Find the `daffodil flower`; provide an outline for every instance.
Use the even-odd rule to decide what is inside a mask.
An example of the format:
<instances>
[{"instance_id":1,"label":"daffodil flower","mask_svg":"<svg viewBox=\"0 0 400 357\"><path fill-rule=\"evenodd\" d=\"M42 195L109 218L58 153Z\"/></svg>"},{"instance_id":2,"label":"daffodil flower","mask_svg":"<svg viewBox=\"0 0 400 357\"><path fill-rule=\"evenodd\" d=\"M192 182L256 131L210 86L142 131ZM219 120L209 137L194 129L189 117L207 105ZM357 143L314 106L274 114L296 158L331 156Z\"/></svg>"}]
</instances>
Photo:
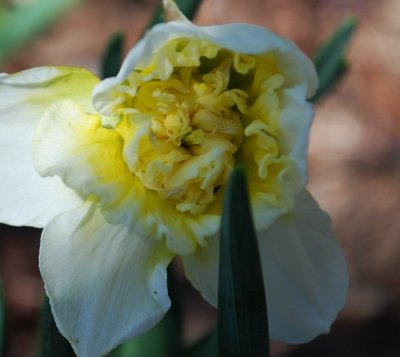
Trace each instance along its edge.
<instances>
[{"instance_id":1,"label":"daffodil flower","mask_svg":"<svg viewBox=\"0 0 400 357\"><path fill-rule=\"evenodd\" d=\"M0 181L0 220L7 224L43 227L40 251L40 268L57 326L79 356L98 356L106 353L122 342L145 332L160 321L170 306L166 283L166 267L176 255L182 260L187 277L210 304L217 306L219 231L222 199L228 176L236 163L246 166L252 207L258 236L269 311L270 338L299 344L327 331L344 303L347 289L347 270L341 251L332 231L329 218L318 206L306 189L307 173L307 147L313 112L307 98L313 95L319 82L312 63L295 45L265 29L247 24L233 24L203 27L194 25L183 18L156 26L129 52L118 75L100 82L94 75L83 69L70 67L40 67L0 77Z\"/></svg>"}]
</instances>

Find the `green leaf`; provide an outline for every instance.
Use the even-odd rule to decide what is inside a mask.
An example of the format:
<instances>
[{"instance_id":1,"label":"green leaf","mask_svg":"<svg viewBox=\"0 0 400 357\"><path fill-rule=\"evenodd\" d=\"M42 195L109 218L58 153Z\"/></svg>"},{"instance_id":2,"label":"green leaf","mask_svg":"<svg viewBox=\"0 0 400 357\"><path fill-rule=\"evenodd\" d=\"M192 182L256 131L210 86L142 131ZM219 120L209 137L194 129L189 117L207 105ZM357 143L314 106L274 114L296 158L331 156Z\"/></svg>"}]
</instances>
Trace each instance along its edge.
<instances>
[{"instance_id":1,"label":"green leaf","mask_svg":"<svg viewBox=\"0 0 400 357\"><path fill-rule=\"evenodd\" d=\"M19 2L7 7L0 4L0 60L3 59L21 46L35 35L46 27L67 9L79 2L79 0L38 0L36 1L29 1Z\"/></svg>"},{"instance_id":2,"label":"green leaf","mask_svg":"<svg viewBox=\"0 0 400 357\"><path fill-rule=\"evenodd\" d=\"M320 86L311 101L315 101L331 90L333 86L343 75L346 71L347 67L347 63L344 55L351 39L358 24L358 19L354 15L345 19L338 27L330 39L323 44L314 56L314 62L320 81Z\"/></svg>"},{"instance_id":3,"label":"green leaf","mask_svg":"<svg viewBox=\"0 0 400 357\"><path fill-rule=\"evenodd\" d=\"M101 71L103 80L105 78L112 77L117 75L122 63L123 50L124 40L124 35L121 33L115 33L110 40L102 60Z\"/></svg>"},{"instance_id":4,"label":"green leaf","mask_svg":"<svg viewBox=\"0 0 400 357\"><path fill-rule=\"evenodd\" d=\"M201 0L175 0L175 2L181 11L189 20L193 20L199 7L201 3ZM150 28L156 24L164 22L163 11L162 5L160 4L157 9L154 16L150 23L149 22L148 28Z\"/></svg>"},{"instance_id":5,"label":"green leaf","mask_svg":"<svg viewBox=\"0 0 400 357\"><path fill-rule=\"evenodd\" d=\"M4 356L5 354L5 312L4 297L2 285L0 280L0 356Z\"/></svg>"},{"instance_id":6,"label":"green leaf","mask_svg":"<svg viewBox=\"0 0 400 357\"><path fill-rule=\"evenodd\" d=\"M253 223L250 208L245 171L243 167L238 167L233 170L226 189L223 206L221 230L219 280L218 315L219 352L221 356L269 356L269 341L267 311L261 264L256 234Z\"/></svg>"},{"instance_id":7,"label":"green leaf","mask_svg":"<svg viewBox=\"0 0 400 357\"><path fill-rule=\"evenodd\" d=\"M75 354L71 346L67 340L61 335L56 326L51 310L49 300L46 295L42 306L41 327L41 347L40 356L43 357L74 357Z\"/></svg>"},{"instance_id":8,"label":"green leaf","mask_svg":"<svg viewBox=\"0 0 400 357\"><path fill-rule=\"evenodd\" d=\"M107 357L141 357L146 356L153 357L174 357L181 356L182 349L181 340L181 319L179 297L179 285L176 279L173 268L171 265L168 269L168 290L172 304L170 309L161 322L148 332L134 339L119 346L107 355Z\"/></svg>"}]
</instances>

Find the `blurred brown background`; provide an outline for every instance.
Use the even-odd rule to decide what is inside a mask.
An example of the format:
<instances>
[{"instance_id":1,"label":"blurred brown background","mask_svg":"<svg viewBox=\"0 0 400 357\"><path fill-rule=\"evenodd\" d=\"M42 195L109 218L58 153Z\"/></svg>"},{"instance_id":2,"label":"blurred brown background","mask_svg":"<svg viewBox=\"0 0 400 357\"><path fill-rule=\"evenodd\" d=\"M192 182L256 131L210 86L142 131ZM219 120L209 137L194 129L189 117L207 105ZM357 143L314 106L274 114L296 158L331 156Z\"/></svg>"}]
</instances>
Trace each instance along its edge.
<instances>
[{"instance_id":1,"label":"blurred brown background","mask_svg":"<svg viewBox=\"0 0 400 357\"><path fill-rule=\"evenodd\" d=\"M278 343L272 345L273 357L324 356L400 356L400 197L400 0L204 0L195 22L201 25L235 22L249 22L267 27L297 43L306 53L311 54L346 15L355 14L360 17L360 25L349 52L350 70L334 91L316 105L315 123L312 129L310 148L310 180L309 187L320 203L331 215L350 268L350 292L347 304L328 336L323 336L304 346L290 346ZM0 72L13 72L35 66L48 65L71 65L82 66L98 73L100 58L107 41L114 32L122 30L127 36L126 51L139 38L157 4L156 0L88 0L64 15L45 31L1 65ZM37 267L37 259L40 230L0 226L0 274L4 284L7 309L8 356L25 357L34 356L39 310L42 298L42 284ZM212 325L215 314L186 283L181 282L186 295L185 304L186 341L194 341Z\"/></svg>"}]
</instances>

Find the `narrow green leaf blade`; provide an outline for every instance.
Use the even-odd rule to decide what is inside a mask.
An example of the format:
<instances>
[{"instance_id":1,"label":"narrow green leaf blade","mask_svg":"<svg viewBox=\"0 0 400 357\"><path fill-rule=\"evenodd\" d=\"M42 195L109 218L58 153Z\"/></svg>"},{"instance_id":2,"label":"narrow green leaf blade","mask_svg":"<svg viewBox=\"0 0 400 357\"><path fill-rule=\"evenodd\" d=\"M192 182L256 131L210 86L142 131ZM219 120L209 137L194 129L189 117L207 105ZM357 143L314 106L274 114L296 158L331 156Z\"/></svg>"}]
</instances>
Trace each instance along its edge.
<instances>
[{"instance_id":1,"label":"narrow green leaf blade","mask_svg":"<svg viewBox=\"0 0 400 357\"><path fill-rule=\"evenodd\" d=\"M323 44L314 56L314 62L320 81L320 86L311 101L315 101L330 90L333 86L344 74L347 68L345 57L345 52L354 33L358 24L358 19L354 16L350 16L341 23L328 41Z\"/></svg>"},{"instance_id":2,"label":"narrow green leaf blade","mask_svg":"<svg viewBox=\"0 0 400 357\"><path fill-rule=\"evenodd\" d=\"M310 101L315 102L322 97L330 92L335 86L343 77L348 69L348 65L347 61L343 58L338 62L334 72L332 72L332 75L330 80L326 81L321 81L318 89L316 93L312 99Z\"/></svg>"},{"instance_id":3,"label":"narrow green leaf blade","mask_svg":"<svg viewBox=\"0 0 400 357\"><path fill-rule=\"evenodd\" d=\"M175 0L175 2L184 15L190 20L193 20L199 7L201 3L201 0ZM150 23L149 24L148 28L150 28L156 24L159 23L164 22L163 12L162 5L160 4L156 11L154 16Z\"/></svg>"},{"instance_id":4,"label":"narrow green leaf blade","mask_svg":"<svg viewBox=\"0 0 400 357\"><path fill-rule=\"evenodd\" d=\"M112 36L109 42L105 52L103 56L101 67L101 72L103 80L105 78L112 77L117 75L122 63L123 53L124 39L124 35L121 33L117 33Z\"/></svg>"},{"instance_id":5,"label":"narrow green leaf blade","mask_svg":"<svg viewBox=\"0 0 400 357\"><path fill-rule=\"evenodd\" d=\"M42 306L41 337L41 347L40 356L43 357L75 357L75 354L70 344L59 332L55 323L54 318L51 311L49 300L46 295Z\"/></svg>"},{"instance_id":6,"label":"narrow green leaf blade","mask_svg":"<svg viewBox=\"0 0 400 357\"><path fill-rule=\"evenodd\" d=\"M2 285L0 280L0 357L1 357L5 355L5 310L4 297Z\"/></svg>"},{"instance_id":7,"label":"narrow green leaf blade","mask_svg":"<svg viewBox=\"0 0 400 357\"><path fill-rule=\"evenodd\" d=\"M218 323L219 345L220 356L269 356L269 341L267 311L261 264L256 234L252 219L247 189L245 172L242 167L238 167L233 170L225 193L221 226L220 261L219 274Z\"/></svg>"}]
</instances>

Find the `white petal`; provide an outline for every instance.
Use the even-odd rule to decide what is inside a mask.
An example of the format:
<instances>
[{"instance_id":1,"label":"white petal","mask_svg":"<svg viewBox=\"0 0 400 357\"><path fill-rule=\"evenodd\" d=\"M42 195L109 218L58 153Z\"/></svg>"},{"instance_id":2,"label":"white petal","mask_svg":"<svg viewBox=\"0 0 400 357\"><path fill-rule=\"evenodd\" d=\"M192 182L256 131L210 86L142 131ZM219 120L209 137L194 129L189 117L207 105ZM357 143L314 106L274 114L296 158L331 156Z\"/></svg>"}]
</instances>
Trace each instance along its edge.
<instances>
[{"instance_id":1,"label":"white petal","mask_svg":"<svg viewBox=\"0 0 400 357\"><path fill-rule=\"evenodd\" d=\"M146 239L133 235L125 226L115 226L107 223L94 205L87 203L80 208L60 215L50 222L43 232L40 253L40 267L57 325L60 331L71 343L78 356L101 356L123 342L146 331L159 322L170 306L166 283L166 267L173 256L160 244L150 238Z\"/></svg>"},{"instance_id":2,"label":"white petal","mask_svg":"<svg viewBox=\"0 0 400 357\"><path fill-rule=\"evenodd\" d=\"M300 192L305 185L308 178L307 159L307 155L309 140L310 127L312 123L313 116L313 112L311 103L307 102L305 93L306 89L305 86L295 86L297 87L284 90L285 97L280 120L280 129L278 135L278 139L281 151L290 157L295 167L291 172L292 176L289 180L294 186L295 192Z\"/></svg>"},{"instance_id":3,"label":"white petal","mask_svg":"<svg viewBox=\"0 0 400 357\"><path fill-rule=\"evenodd\" d=\"M182 261L184 265L185 274L195 288L199 290L204 299L212 305L212 306L217 307L218 301L218 283L219 261L219 247L220 241L219 236L212 236L207 240L208 246L206 247L198 247L197 251L193 254L182 256Z\"/></svg>"},{"instance_id":4,"label":"white petal","mask_svg":"<svg viewBox=\"0 0 400 357\"><path fill-rule=\"evenodd\" d=\"M33 168L32 159L32 138L35 127L44 112L51 103L66 98L71 98L76 100L87 109L91 108L90 99L92 87L99 81L96 77L83 69L63 67L44 67L27 70L13 75L1 75L0 80L0 162L1 166L0 175L0 222L15 225L26 225L42 227L53 217L61 211L76 207L82 203L75 193L64 185L59 178L41 178Z\"/></svg>"},{"instance_id":5,"label":"white petal","mask_svg":"<svg viewBox=\"0 0 400 357\"><path fill-rule=\"evenodd\" d=\"M146 35L128 54L117 76L105 80L95 87L93 101L97 110L104 115L114 115L109 104L113 99L110 89L124 81L134 68L142 68L149 63L154 52L166 42L173 39L182 37L191 38L200 38L232 51L248 54L259 54L271 51L277 53L279 65L286 78L286 85L291 87L300 84L304 84L308 97L312 96L318 86L318 77L311 61L291 42L284 39L264 28L247 24L230 24L200 27L190 23L175 21L153 27Z\"/></svg>"},{"instance_id":6,"label":"white petal","mask_svg":"<svg viewBox=\"0 0 400 357\"><path fill-rule=\"evenodd\" d=\"M95 193L101 198L104 204L118 204L118 200L122 194L120 186L128 186L131 174L127 169L122 157L122 150L121 139L114 130L102 128L99 115L86 114L76 102L68 100L64 100L51 105L38 124L33 139L33 147L32 151L34 167L41 176L59 176L67 186L73 188L83 199Z\"/></svg>"},{"instance_id":7,"label":"white petal","mask_svg":"<svg viewBox=\"0 0 400 357\"><path fill-rule=\"evenodd\" d=\"M270 335L272 339L293 343L305 343L320 334L328 331L338 312L343 306L346 298L348 283L348 277L346 265L338 243L334 237L328 216L320 209L308 192L304 191L299 195L294 209L291 213L275 222L269 229L259 234L259 245L262 262L267 298ZM202 248L195 254L183 258L186 274L196 288L200 290L207 301L216 307L217 301L218 267L219 246L215 241L209 243L209 248Z\"/></svg>"},{"instance_id":8,"label":"white petal","mask_svg":"<svg viewBox=\"0 0 400 357\"><path fill-rule=\"evenodd\" d=\"M329 332L330 326L343 306L347 295L348 281L348 273L342 252L331 228L330 220L307 191L303 191L298 198L293 212L279 220L266 231L260 234L260 247L269 309L270 335L272 339L280 340L291 343L303 343L309 341L320 334Z\"/></svg>"}]
</instances>

